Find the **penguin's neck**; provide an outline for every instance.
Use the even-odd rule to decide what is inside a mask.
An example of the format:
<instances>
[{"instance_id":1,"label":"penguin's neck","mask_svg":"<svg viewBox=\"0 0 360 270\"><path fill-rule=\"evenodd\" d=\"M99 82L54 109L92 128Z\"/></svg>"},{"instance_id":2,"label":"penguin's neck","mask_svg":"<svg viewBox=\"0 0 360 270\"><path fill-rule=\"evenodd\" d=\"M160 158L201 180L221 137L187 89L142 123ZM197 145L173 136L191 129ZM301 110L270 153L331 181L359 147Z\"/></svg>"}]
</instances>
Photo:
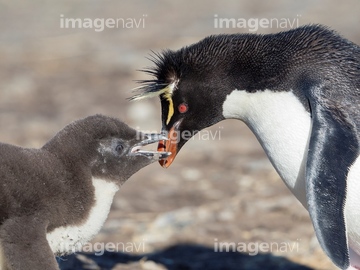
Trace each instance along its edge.
<instances>
[{"instance_id":1,"label":"penguin's neck","mask_svg":"<svg viewBox=\"0 0 360 270\"><path fill-rule=\"evenodd\" d=\"M238 119L244 121L253 132L264 149L271 162L285 183L302 204L306 207L305 178L305 169L308 140L310 134L311 122L310 113L306 111L304 107L292 91L273 91L267 90L250 93L242 90L234 90L227 96L223 106L223 116L227 119Z\"/></svg>"}]
</instances>

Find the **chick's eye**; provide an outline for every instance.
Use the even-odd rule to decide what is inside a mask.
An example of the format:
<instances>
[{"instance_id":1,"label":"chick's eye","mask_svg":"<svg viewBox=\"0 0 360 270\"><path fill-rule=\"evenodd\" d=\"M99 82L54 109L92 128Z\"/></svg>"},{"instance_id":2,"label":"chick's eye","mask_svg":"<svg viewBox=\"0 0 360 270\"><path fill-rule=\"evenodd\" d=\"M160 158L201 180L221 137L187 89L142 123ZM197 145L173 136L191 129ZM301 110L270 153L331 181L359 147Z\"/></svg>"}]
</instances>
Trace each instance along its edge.
<instances>
[{"instance_id":1,"label":"chick's eye","mask_svg":"<svg viewBox=\"0 0 360 270\"><path fill-rule=\"evenodd\" d=\"M188 108L188 105L184 103L182 103L178 106L178 110L180 113L184 113L187 112Z\"/></svg>"},{"instance_id":2,"label":"chick's eye","mask_svg":"<svg viewBox=\"0 0 360 270\"><path fill-rule=\"evenodd\" d=\"M121 153L124 149L124 145L122 144L117 144L116 149L115 148L116 152Z\"/></svg>"}]
</instances>

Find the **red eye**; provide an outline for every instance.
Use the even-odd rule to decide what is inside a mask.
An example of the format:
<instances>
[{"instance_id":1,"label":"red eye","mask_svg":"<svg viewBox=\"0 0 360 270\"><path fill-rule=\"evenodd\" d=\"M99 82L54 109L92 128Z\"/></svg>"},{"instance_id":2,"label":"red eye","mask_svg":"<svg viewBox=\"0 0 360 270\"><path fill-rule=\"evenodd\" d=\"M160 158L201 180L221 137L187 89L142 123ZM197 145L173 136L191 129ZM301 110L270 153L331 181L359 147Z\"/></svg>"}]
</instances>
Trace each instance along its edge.
<instances>
[{"instance_id":1,"label":"red eye","mask_svg":"<svg viewBox=\"0 0 360 270\"><path fill-rule=\"evenodd\" d=\"M183 103L179 105L178 108L179 112L181 113L185 113L188 109L188 108L187 104Z\"/></svg>"}]
</instances>

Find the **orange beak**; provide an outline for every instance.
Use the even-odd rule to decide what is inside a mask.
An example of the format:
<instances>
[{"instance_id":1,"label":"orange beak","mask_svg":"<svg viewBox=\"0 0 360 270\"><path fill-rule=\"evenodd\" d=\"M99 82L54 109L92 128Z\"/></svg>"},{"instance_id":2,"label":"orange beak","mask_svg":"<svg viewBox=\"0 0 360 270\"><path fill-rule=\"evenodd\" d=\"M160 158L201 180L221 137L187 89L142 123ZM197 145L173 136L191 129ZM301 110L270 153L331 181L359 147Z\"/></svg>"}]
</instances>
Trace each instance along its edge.
<instances>
[{"instance_id":1,"label":"orange beak","mask_svg":"<svg viewBox=\"0 0 360 270\"><path fill-rule=\"evenodd\" d=\"M179 142L178 137L179 135L178 128L181 122L181 120L174 124L174 125L170 130L168 134L168 140L163 140L159 141L158 147L158 151L161 152L171 152L171 155L169 156L165 159L159 160L160 165L165 168L167 168L171 165L175 158L177 154L178 142Z\"/></svg>"}]
</instances>

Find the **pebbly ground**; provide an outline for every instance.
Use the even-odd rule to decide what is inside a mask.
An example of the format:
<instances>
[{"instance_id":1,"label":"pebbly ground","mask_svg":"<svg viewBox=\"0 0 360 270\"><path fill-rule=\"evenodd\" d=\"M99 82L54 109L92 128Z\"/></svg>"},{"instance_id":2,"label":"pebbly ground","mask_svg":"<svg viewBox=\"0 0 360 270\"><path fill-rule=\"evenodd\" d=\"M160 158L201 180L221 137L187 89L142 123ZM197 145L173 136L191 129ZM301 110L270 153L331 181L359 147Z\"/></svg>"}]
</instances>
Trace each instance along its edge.
<instances>
[{"instance_id":1,"label":"pebbly ground","mask_svg":"<svg viewBox=\"0 0 360 270\"><path fill-rule=\"evenodd\" d=\"M336 0L291 2L279 0L270 2L250 1L205 2L133 1L128 4L118 1L46 1L35 0L30 2L18 1L0 3L0 141L28 147L39 147L64 126L73 120L97 113L119 117L135 128L145 131L160 131L160 112L158 100L152 100L130 103L125 99L131 96L131 89L137 86L134 80L149 78L136 70L152 64L146 58L152 50L159 51L165 48L177 49L211 34L240 32L249 33L250 27L242 29L214 28L215 18L254 18L298 20L299 24L320 23L331 26L353 41L360 43L358 10L360 2L353 0L339 4ZM319 247L307 213L291 194L275 172L255 138L243 123L228 120L214 126L186 145L168 170L163 169L157 164L153 164L133 176L121 189L116 197L109 217L103 229L93 241L93 252L85 255L79 254L61 260L62 269L256 269L336 269ZM120 18L134 20L140 27L97 30L93 29L61 29L61 18ZM222 241L233 245L238 252L215 252ZM274 27L258 29L258 33L276 32L283 29ZM100 256L95 255L106 247L108 251ZM213 140L205 136L211 132ZM114 244L118 252L111 252Z\"/></svg>"}]
</instances>

